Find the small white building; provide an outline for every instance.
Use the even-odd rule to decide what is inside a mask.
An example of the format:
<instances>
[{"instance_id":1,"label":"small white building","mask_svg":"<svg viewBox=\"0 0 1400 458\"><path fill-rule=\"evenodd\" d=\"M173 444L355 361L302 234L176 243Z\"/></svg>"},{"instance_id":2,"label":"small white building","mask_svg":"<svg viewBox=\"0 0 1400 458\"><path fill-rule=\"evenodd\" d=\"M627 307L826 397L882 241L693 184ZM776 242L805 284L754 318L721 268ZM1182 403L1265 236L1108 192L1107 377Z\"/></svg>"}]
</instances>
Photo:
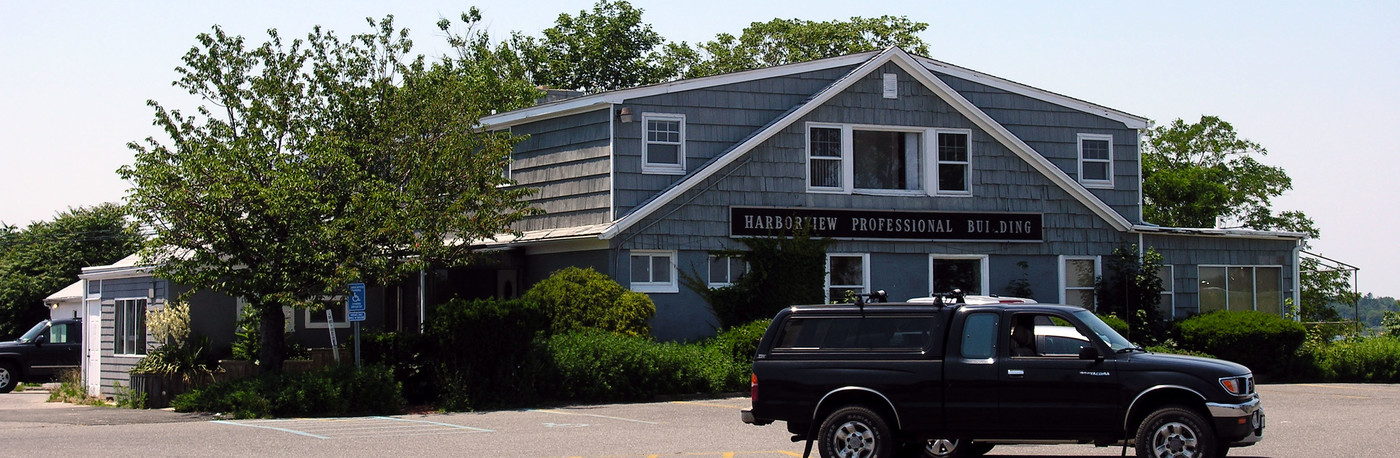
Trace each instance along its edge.
<instances>
[{"instance_id":1,"label":"small white building","mask_svg":"<svg viewBox=\"0 0 1400 458\"><path fill-rule=\"evenodd\" d=\"M80 314L82 309L83 289L83 282L80 280L54 293L44 299L44 305L50 309L50 318L55 320L59 319L80 318Z\"/></svg>"}]
</instances>

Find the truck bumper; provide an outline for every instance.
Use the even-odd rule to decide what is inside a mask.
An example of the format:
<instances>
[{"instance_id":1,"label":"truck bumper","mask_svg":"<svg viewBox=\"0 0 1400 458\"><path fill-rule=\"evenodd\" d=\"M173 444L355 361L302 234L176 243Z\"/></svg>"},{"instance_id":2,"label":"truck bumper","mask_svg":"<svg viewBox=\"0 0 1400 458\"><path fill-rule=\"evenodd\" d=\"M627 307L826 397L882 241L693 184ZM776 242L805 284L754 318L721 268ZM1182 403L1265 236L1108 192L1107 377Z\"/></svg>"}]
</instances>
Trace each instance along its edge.
<instances>
[{"instance_id":1,"label":"truck bumper","mask_svg":"<svg viewBox=\"0 0 1400 458\"><path fill-rule=\"evenodd\" d=\"M767 419L760 419L756 418L751 409L746 409L741 411L741 419L744 423L759 426L767 425L773 423L775 420Z\"/></svg>"},{"instance_id":2,"label":"truck bumper","mask_svg":"<svg viewBox=\"0 0 1400 458\"><path fill-rule=\"evenodd\" d=\"M1213 418L1219 438L1233 447L1249 446L1261 440L1265 424L1265 416L1259 399L1257 395L1252 399L1244 403L1234 404L1209 403L1205 404Z\"/></svg>"}]
</instances>

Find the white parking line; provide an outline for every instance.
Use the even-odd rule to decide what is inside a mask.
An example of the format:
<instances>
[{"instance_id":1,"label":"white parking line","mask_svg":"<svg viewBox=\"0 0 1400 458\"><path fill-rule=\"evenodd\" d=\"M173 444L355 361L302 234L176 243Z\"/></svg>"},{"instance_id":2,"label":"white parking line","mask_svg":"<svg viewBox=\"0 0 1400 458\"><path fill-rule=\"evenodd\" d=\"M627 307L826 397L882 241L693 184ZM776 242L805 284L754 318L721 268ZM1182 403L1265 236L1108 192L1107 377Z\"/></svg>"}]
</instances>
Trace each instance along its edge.
<instances>
[{"instance_id":1,"label":"white parking line","mask_svg":"<svg viewBox=\"0 0 1400 458\"><path fill-rule=\"evenodd\" d=\"M213 423L272 430L320 439L344 439L362 437L368 437L443 434L461 433L494 432L485 429L439 422L390 417L354 417L349 418L251 420L236 421L224 420L213 421Z\"/></svg>"}]
</instances>

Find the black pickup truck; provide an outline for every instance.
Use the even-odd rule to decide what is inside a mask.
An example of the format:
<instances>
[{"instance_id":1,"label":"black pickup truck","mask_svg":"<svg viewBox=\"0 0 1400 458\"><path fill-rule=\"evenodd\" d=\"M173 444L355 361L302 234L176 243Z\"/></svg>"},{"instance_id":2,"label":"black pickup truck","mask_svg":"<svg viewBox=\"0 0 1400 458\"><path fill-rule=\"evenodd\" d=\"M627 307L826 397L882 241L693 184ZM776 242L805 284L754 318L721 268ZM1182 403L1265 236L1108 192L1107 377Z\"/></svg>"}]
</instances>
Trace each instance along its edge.
<instances>
[{"instance_id":1,"label":"black pickup truck","mask_svg":"<svg viewBox=\"0 0 1400 458\"><path fill-rule=\"evenodd\" d=\"M1220 360L1146 352L1119 335L1094 314L1077 306L1038 304L950 304L938 303L886 303L796 306L780 311L760 342L752 370L752 409L743 411L743 422L760 426L783 420L796 441L815 442L821 457L970 456L985 454L996 444L1059 443L1135 446L1138 457L1219 457L1231 447L1249 446L1261 439L1265 420L1251 371L1242 365Z\"/></svg>"},{"instance_id":2,"label":"black pickup truck","mask_svg":"<svg viewBox=\"0 0 1400 458\"><path fill-rule=\"evenodd\" d=\"M79 319L42 320L17 340L6 342L0 342L0 393L7 393L13 390L19 382L43 382L55 380L63 370L79 368L81 359L81 323Z\"/></svg>"}]
</instances>

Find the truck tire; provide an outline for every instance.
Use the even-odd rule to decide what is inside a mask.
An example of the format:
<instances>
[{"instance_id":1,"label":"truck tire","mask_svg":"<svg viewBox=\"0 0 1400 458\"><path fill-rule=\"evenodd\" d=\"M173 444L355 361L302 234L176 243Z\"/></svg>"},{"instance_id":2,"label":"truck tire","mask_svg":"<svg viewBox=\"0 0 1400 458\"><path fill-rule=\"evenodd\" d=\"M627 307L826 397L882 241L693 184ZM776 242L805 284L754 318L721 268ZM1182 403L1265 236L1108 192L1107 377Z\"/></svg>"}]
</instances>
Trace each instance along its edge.
<instances>
[{"instance_id":1,"label":"truck tire","mask_svg":"<svg viewBox=\"0 0 1400 458\"><path fill-rule=\"evenodd\" d=\"M13 363L5 362L0 362L0 393L9 393L17 386L19 375L17 372Z\"/></svg>"},{"instance_id":2,"label":"truck tire","mask_svg":"<svg viewBox=\"0 0 1400 458\"><path fill-rule=\"evenodd\" d=\"M1139 425L1135 438L1137 456L1144 458L1216 458L1222 456L1213 428L1202 415L1191 409L1178 406L1166 406L1153 412Z\"/></svg>"},{"instance_id":3,"label":"truck tire","mask_svg":"<svg viewBox=\"0 0 1400 458\"><path fill-rule=\"evenodd\" d=\"M818 436L818 453L825 458L889 458L893 456L899 444L885 419L874 411L863 406L846 406L829 414L822 423Z\"/></svg>"}]
</instances>

